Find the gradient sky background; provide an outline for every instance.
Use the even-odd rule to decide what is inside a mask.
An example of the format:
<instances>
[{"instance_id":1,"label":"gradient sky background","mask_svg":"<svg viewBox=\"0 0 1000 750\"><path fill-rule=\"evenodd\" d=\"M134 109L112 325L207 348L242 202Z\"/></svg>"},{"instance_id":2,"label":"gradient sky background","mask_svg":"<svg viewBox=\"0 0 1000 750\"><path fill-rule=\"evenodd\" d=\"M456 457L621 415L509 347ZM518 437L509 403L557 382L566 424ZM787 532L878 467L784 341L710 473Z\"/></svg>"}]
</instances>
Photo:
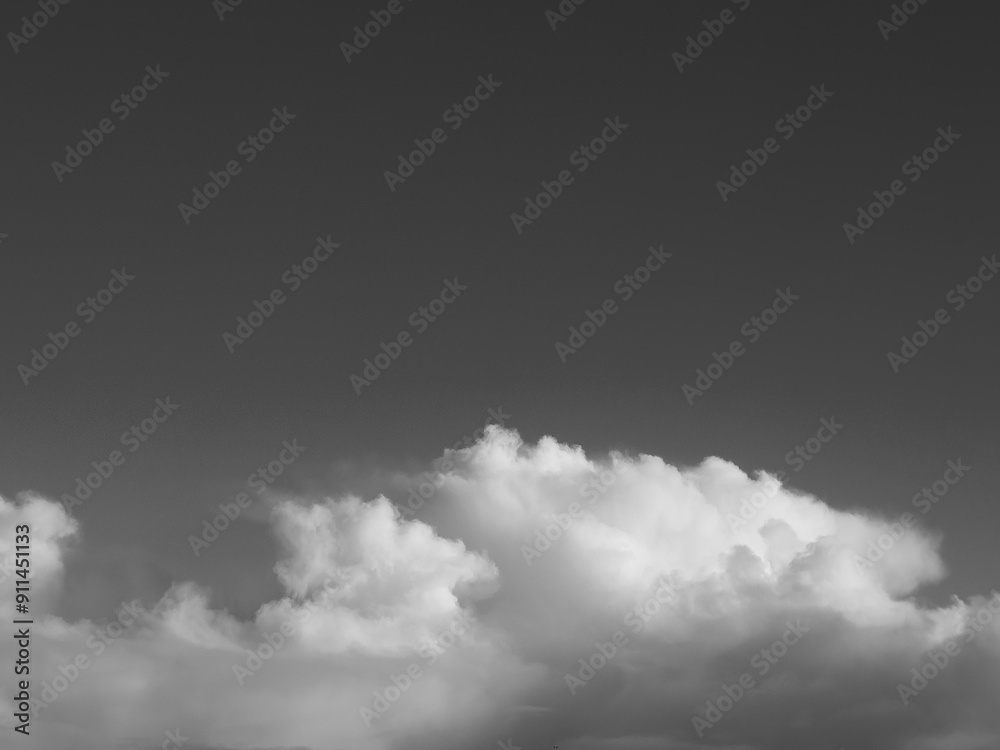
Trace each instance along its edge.
<instances>
[{"instance_id":1,"label":"gradient sky background","mask_svg":"<svg viewBox=\"0 0 1000 750\"><path fill-rule=\"evenodd\" d=\"M548 435L597 455L616 448L690 466L716 454L745 470L789 471L789 483L843 510L859 506L894 518L956 458L974 468L926 519L941 533L950 578L921 592L931 603L988 591L997 584L998 409L1000 281L992 281L897 375L885 357L996 249L996 8L928 3L886 41L875 25L892 11L885 3L672 4L587 2L553 32L543 15L554 3L412 3L348 65L337 47L377 5L245 2L220 21L208 2L69 4L15 55L7 46L1 73L8 112L0 209L5 388L0 396L0 494L10 498L27 488L56 499L119 445L118 436L168 396L181 407L74 515L83 524L57 614L100 618L130 596L154 601L179 579L209 585L212 605L245 618L281 589L273 570L276 544L264 524L239 524L197 559L186 538L293 437L308 449L276 485L287 493L322 496L350 490L402 499L390 472L420 470L501 406L526 442ZM949 125L962 137L864 236L849 244L840 225L901 174L901 165ZM562 363L553 349L656 244L675 255L579 352ZM221 340L314 244L327 234L342 247L232 356ZM786 286L802 297L702 398L689 405L680 389ZM50 163L110 111L110 103L158 63L170 76L70 175L58 183ZM349 379L452 277L470 288L359 397ZM615 115L629 128L521 235L509 217ZM26 387L16 369L123 265L137 279ZM804 103L813 84L836 93L728 202L721 202L715 183L774 131L774 120ZM189 226L176 208L269 119L274 106L297 117ZM383 174L489 73L502 86L394 193ZM726 6L737 20L681 74L670 56ZM825 416L846 427L800 473L791 472L784 455L814 434ZM16 31L35 4L16 2L0 10L0 32Z\"/></svg>"}]
</instances>

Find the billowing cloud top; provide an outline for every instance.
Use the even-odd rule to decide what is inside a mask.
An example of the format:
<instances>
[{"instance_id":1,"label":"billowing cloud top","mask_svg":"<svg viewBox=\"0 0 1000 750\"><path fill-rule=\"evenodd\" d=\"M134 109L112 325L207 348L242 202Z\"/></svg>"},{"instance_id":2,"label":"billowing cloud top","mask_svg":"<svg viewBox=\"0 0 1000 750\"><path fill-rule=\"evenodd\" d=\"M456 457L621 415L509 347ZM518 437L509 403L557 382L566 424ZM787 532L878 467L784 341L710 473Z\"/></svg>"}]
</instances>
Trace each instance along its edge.
<instances>
[{"instance_id":1,"label":"billowing cloud top","mask_svg":"<svg viewBox=\"0 0 1000 750\"><path fill-rule=\"evenodd\" d=\"M525 446L515 432L492 426L476 445L445 454L441 472L412 480L420 495L285 500L276 504L270 522L284 552L274 569L287 595L262 604L251 622L211 609L208 593L193 583L176 583L159 602L127 603L104 622L68 622L39 610L32 643L33 734L11 746L85 750L128 743L141 748L162 747L168 731L180 733L187 748L282 747L363 749L496 747L499 739L521 747L599 748L693 747L754 748L983 748L1000 746L995 696L1000 694L1000 595L931 608L918 603L920 587L945 577L936 536L919 527L836 510L813 497L793 491L765 472L752 476L714 456L691 468L672 467L655 456L613 454L598 461L549 437ZM0 560L11 556L15 524L31 523L34 586L55 596L62 576L61 548L78 529L57 503L26 494L11 502L0 499ZM13 738L13 676L4 669L0 735ZM4 665L16 659L9 637L0 646ZM13 587L8 581L0 600L9 611Z\"/></svg>"}]
</instances>

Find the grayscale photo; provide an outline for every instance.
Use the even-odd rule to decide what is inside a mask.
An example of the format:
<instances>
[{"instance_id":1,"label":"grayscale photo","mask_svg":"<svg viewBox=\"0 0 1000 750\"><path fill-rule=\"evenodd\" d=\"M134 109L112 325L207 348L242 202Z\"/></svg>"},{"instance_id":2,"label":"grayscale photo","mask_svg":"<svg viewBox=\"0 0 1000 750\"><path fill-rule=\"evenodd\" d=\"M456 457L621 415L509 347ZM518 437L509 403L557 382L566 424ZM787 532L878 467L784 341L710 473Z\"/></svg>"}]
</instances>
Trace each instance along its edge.
<instances>
[{"instance_id":1,"label":"grayscale photo","mask_svg":"<svg viewBox=\"0 0 1000 750\"><path fill-rule=\"evenodd\" d=\"M0 269L5 384L0 393L0 750L1000 750L1000 265L997 240L1000 7L929 0L850 2L515 0L504 2L197 0L5 0L0 7L0 77L6 110L0 182Z\"/></svg>"}]
</instances>

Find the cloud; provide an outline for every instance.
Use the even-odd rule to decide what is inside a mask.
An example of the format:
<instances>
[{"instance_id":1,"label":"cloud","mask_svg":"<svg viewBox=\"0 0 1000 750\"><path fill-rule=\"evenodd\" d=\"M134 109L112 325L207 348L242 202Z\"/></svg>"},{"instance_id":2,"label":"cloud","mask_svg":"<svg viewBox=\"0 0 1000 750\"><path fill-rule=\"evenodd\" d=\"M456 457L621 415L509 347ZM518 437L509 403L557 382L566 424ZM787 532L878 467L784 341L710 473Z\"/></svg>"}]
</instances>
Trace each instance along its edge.
<instances>
[{"instance_id":1,"label":"cloud","mask_svg":"<svg viewBox=\"0 0 1000 750\"><path fill-rule=\"evenodd\" d=\"M78 533L78 522L68 515L60 503L50 501L33 492L20 493L15 502L9 502L0 497L0 587L0 607L4 613L13 612L16 563L16 539L18 526L26 525L30 531L31 543L31 554L30 565L33 608L49 608L53 599L58 593L63 570L62 550L64 545Z\"/></svg>"},{"instance_id":2,"label":"cloud","mask_svg":"<svg viewBox=\"0 0 1000 750\"><path fill-rule=\"evenodd\" d=\"M386 497L299 498L276 503L270 521L283 553L274 566L286 596L262 604L252 621L210 608L209 591L182 581L111 635L109 622L68 622L40 612L33 650L34 685L51 684L80 653L90 661L32 724L38 747L89 749L126 741L159 748L164 731L179 728L194 746L383 749L494 747L509 736L526 750L547 741L566 749L671 747L784 748L815 746L821 736L846 747L929 748L996 746L1000 727L989 697L1000 693L1000 597L975 597L936 609L917 602L921 587L945 578L939 536L915 526L895 535L875 563L866 558L893 522L858 512L838 511L761 473L749 476L732 463L712 456L695 467L673 467L654 456L613 454L597 459L548 437L526 446L514 431L491 427L476 445L447 453L452 469L435 474L436 497L411 521ZM38 586L57 592L62 569L60 551L77 529L58 503L24 495L13 503L0 499L0 528L31 519ZM929 652L947 660L904 705L898 685L918 686ZM7 642L0 645L3 663L14 658ZM13 695L8 669L2 695Z\"/></svg>"},{"instance_id":3,"label":"cloud","mask_svg":"<svg viewBox=\"0 0 1000 750\"><path fill-rule=\"evenodd\" d=\"M257 622L276 629L282 621L302 615L302 599L311 594L318 611L302 629L301 639L315 652L338 653L354 650L371 655L395 656L415 649L462 614L460 596L470 602L494 594L498 577L497 567L482 555L468 552L462 542L441 538L424 522L401 522L399 511L383 496L368 504L355 497L305 507L289 502L281 503L274 512L274 526L288 556L276 565L279 579L293 597L261 608Z\"/></svg>"}]
</instances>

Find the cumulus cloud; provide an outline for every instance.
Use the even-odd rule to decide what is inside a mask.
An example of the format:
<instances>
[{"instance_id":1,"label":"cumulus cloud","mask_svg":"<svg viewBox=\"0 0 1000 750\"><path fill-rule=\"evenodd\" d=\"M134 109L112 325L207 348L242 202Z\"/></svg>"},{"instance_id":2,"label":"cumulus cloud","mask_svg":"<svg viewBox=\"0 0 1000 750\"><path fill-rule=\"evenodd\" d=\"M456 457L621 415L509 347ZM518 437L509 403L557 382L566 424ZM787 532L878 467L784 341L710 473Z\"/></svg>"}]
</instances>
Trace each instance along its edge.
<instances>
[{"instance_id":1,"label":"cumulus cloud","mask_svg":"<svg viewBox=\"0 0 1000 750\"><path fill-rule=\"evenodd\" d=\"M257 621L275 628L283 621L303 614L303 599L311 594L316 611L302 631L301 639L317 652L338 653L353 649L371 655L396 655L415 650L462 613L460 597L470 602L491 595L496 589L498 570L486 557L467 551L462 542L441 538L423 522L402 522L398 510L383 496L368 504L353 496L338 502L331 501L306 507L289 502L277 506L274 516L275 529L289 556L277 564L278 577L293 597L263 607Z\"/></svg>"},{"instance_id":2,"label":"cumulus cloud","mask_svg":"<svg viewBox=\"0 0 1000 750\"><path fill-rule=\"evenodd\" d=\"M78 523L67 514L60 503L50 501L35 493L24 492L13 503L0 498L0 576L3 580L0 590L0 606L4 613L12 611L14 596L13 580L16 569L16 527L26 525L31 530L31 578L33 607L38 611L45 611L49 609L61 583L63 568L62 554L64 547L78 532Z\"/></svg>"},{"instance_id":3,"label":"cumulus cloud","mask_svg":"<svg viewBox=\"0 0 1000 750\"><path fill-rule=\"evenodd\" d=\"M714 456L693 467L674 467L651 455L593 457L548 437L526 446L515 431L492 427L478 444L445 454L432 501L405 517L389 497L296 498L275 504L270 523L283 551L274 568L286 596L264 603L248 622L211 608L207 590L179 581L161 600L118 622L71 622L43 615L34 642L36 685L52 683L80 653L90 662L35 719L33 743L56 750L107 747L119 742L160 748L164 731L179 728L195 747L283 747L364 749L493 747L509 737L527 750L546 742L570 749L716 746L728 748L879 747L907 750L995 747L1000 735L994 700L1000 689L1000 596L987 594L937 609L917 603L921 587L945 578L939 536L917 526L891 536L890 520L836 510L764 473L750 474ZM57 592L62 569L60 550L77 529L58 504L33 496L0 502L1 554L13 524L31 518L38 585ZM927 679L920 670L943 653L948 662ZM876 561L867 559L880 537L891 540ZM11 663L10 643L4 642L0 658ZM8 671L3 695L13 695Z\"/></svg>"}]
</instances>

